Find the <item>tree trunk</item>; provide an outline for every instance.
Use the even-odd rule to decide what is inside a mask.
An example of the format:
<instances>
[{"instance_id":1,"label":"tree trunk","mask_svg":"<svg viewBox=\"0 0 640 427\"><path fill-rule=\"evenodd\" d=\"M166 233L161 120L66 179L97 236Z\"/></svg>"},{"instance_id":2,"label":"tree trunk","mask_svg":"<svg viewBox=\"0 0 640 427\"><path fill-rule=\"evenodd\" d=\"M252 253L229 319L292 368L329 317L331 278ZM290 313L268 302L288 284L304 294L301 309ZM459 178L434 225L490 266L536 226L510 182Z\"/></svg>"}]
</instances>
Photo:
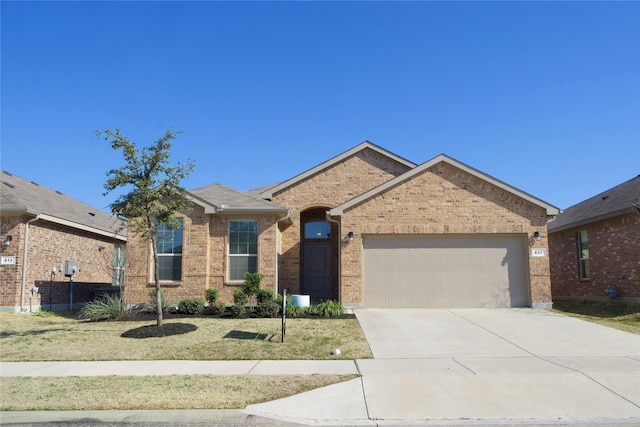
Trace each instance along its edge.
<instances>
[{"instance_id":1,"label":"tree trunk","mask_svg":"<svg viewBox=\"0 0 640 427\"><path fill-rule=\"evenodd\" d=\"M157 249L157 237L153 236L151 239L153 253L154 271L154 277L156 293L157 322L157 326L158 328L162 327L163 323L162 300L160 285L159 274L159 269Z\"/></svg>"}]
</instances>

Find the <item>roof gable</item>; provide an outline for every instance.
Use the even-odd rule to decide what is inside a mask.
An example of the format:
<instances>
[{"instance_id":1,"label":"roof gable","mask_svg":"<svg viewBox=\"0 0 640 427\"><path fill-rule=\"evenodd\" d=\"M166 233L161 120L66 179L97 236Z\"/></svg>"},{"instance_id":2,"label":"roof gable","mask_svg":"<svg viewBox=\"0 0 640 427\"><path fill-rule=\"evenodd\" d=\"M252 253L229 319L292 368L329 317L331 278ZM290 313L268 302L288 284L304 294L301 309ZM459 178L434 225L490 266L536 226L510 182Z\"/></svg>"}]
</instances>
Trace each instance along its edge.
<instances>
[{"instance_id":1,"label":"roof gable","mask_svg":"<svg viewBox=\"0 0 640 427\"><path fill-rule=\"evenodd\" d=\"M600 193L565 210L548 224L549 232L556 232L621 215L632 211L635 205L640 202L640 174L632 179Z\"/></svg>"},{"instance_id":2,"label":"roof gable","mask_svg":"<svg viewBox=\"0 0 640 427\"><path fill-rule=\"evenodd\" d=\"M121 240L126 240L126 229L123 229L122 220L64 194L23 178L17 176L3 170L0 196L0 213L25 214L35 216L41 219L90 232L106 236L114 237Z\"/></svg>"},{"instance_id":3,"label":"roof gable","mask_svg":"<svg viewBox=\"0 0 640 427\"><path fill-rule=\"evenodd\" d=\"M273 195L302 181L316 174L337 164L363 150L370 149L380 154L398 162L410 168L415 168L415 164L380 147L368 141L364 142L343 153L328 160L290 179L265 189L259 194L266 199L271 199Z\"/></svg>"},{"instance_id":4,"label":"roof gable","mask_svg":"<svg viewBox=\"0 0 640 427\"><path fill-rule=\"evenodd\" d=\"M231 213L286 213L287 209L274 203L268 201L254 195L238 191L218 183L188 191L189 195L196 196L191 200L205 208L205 213L218 213L222 212Z\"/></svg>"},{"instance_id":5,"label":"roof gable","mask_svg":"<svg viewBox=\"0 0 640 427\"><path fill-rule=\"evenodd\" d=\"M440 155L373 189L329 211L331 216L341 216L345 211L366 201L371 198L403 183L420 174L438 163L443 162L462 170L476 177L500 188L514 195L546 209L548 215L556 215L560 212L558 208L543 201L531 195L505 183L463 163L449 157L444 154Z\"/></svg>"}]
</instances>

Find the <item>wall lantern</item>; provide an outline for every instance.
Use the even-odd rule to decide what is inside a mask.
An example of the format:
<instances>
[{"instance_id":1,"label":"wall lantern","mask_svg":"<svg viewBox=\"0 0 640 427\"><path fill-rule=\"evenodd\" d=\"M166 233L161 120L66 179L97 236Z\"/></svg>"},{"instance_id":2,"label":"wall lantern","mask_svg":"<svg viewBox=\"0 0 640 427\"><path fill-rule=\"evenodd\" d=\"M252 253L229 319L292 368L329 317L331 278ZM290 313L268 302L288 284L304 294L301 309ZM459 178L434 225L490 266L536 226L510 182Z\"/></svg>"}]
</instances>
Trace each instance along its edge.
<instances>
[{"instance_id":1,"label":"wall lantern","mask_svg":"<svg viewBox=\"0 0 640 427\"><path fill-rule=\"evenodd\" d=\"M535 231L533 235L533 236L535 240L540 241L541 239L541 234L537 231Z\"/></svg>"},{"instance_id":2,"label":"wall lantern","mask_svg":"<svg viewBox=\"0 0 640 427\"><path fill-rule=\"evenodd\" d=\"M2 242L2 246L7 246L7 247L11 244L12 240L12 236L11 235L7 235L4 241Z\"/></svg>"},{"instance_id":3,"label":"wall lantern","mask_svg":"<svg viewBox=\"0 0 640 427\"><path fill-rule=\"evenodd\" d=\"M349 242L353 242L354 240L354 234L351 230L347 235Z\"/></svg>"}]
</instances>

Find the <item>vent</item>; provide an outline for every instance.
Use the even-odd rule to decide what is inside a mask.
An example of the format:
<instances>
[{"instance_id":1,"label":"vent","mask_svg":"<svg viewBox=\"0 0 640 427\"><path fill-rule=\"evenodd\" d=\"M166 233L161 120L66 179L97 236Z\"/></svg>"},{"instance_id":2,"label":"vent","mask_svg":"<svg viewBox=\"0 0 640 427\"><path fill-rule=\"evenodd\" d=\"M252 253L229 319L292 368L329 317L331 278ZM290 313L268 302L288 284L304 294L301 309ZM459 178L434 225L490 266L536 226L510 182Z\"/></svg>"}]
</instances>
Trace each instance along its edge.
<instances>
[{"instance_id":1,"label":"vent","mask_svg":"<svg viewBox=\"0 0 640 427\"><path fill-rule=\"evenodd\" d=\"M608 199L610 197L607 195L605 196L603 196L602 199L603 201Z\"/></svg>"},{"instance_id":2,"label":"vent","mask_svg":"<svg viewBox=\"0 0 640 427\"><path fill-rule=\"evenodd\" d=\"M33 181L31 181L31 183L37 186L39 186L39 184Z\"/></svg>"},{"instance_id":3,"label":"vent","mask_svg":"<svg viewBox=\"0 0 640 427\"><path fill-rule=\"evenodd\" d=\"M9 187L10 188L15 188L15 185L12 184L8 182L4 181L3 180L3 184Z\"/></svg>"},{"instance_id":4,"label":"vent","mask_svg":"<svg viewBox=\"0 0 640 427\"><path fill-rule=\"evenodd\" d=\"M1 171L5 174L10 176L14 176L9 172L5 171Z\"/></svg>"},{"instance_id":5,"label":"vent","mask_svg":"<svg viewBox=\"0 0 640 427\"><path fill-rule=\"evenodd\" d=\"M95 213L91 212L89 212L89 215L95 217Z\"/></svg>"},{"instance_id":6,"label":"vent","mask_svg":"<svg viewBox=\"0 0 640 427\"><path fill-rule=\"evenodd\" d=\"M63 193L60 193L62 192L56 190L55 192L58 194L63 195Z\"/></svg>"}]
</instances>

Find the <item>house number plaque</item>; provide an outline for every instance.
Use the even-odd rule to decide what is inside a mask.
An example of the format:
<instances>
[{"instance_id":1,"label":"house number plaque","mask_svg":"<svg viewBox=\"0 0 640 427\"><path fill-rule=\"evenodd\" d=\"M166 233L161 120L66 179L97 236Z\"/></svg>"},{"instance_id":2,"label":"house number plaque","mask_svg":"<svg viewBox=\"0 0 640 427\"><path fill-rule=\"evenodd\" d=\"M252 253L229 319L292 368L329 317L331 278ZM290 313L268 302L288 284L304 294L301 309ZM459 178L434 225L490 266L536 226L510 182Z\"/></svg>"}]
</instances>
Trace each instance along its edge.
<instances>
[{"instance_id":1,"label":"house number plaque","mask_svg":"<svg viewBox=\"0 0 640 427\"><path fill-rule=\"evenodd\" d=\"M12 265L16 264L16 257L14 256L2 256L1 259L1 265Z\"/></svg>"},{"instance_id":2,"label":"house number plaque","mask_svg":"<svg viewBox=\"0 0 640 427\"><path fill-rule=\"evenodd\" d=\"M531 256L534 257L546 257L546 249L532 249L531 252Z\"/></svg>"}]
</instances>

